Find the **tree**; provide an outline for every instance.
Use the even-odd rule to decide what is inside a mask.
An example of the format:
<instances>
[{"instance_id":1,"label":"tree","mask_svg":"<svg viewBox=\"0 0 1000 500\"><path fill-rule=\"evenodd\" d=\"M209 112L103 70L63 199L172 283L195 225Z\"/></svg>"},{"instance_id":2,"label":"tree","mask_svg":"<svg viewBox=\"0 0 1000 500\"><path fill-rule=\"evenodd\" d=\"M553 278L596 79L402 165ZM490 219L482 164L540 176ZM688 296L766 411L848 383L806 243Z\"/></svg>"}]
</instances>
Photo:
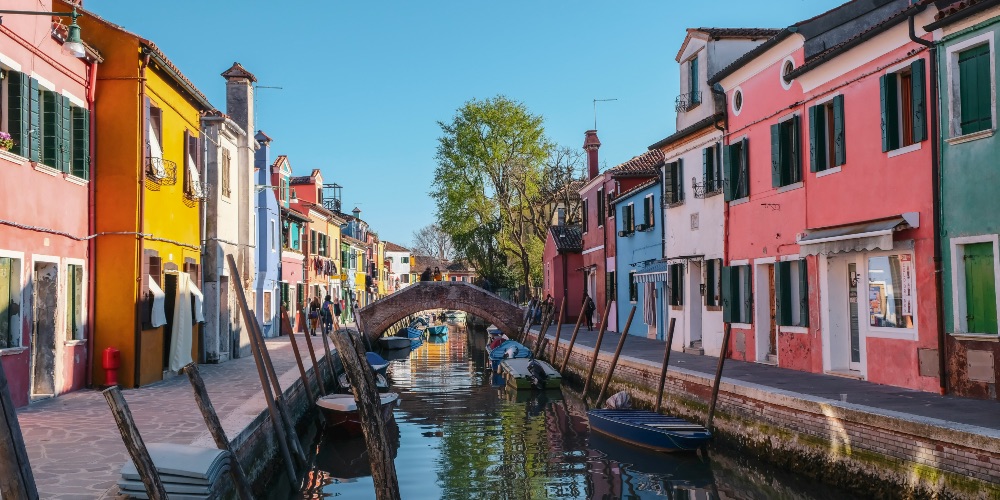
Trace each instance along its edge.
<instances>
[{"instance_id":1,"label":"tree","mask_svg":"<svg viewBox=\"0 0 1000 500\"><path fill-rule=\"evenodd\" d=\"M567 147L553 148L543 167L538 197L530 207L529 219L536 236L544 242L549 228L557 218L558 209L562 208L565 212L565 225L582 224L582 199L579 193L580 188L587 182L583 172L583 152Z\"/></svg>"},{"instance_id":2,"label":"tree","mask_svg":"<svg viewBox=\"0 0 1000 500\"><path fill-rule=\"evenodd\" d=\"M541 249L531 223L532 204L538 200L544 163L552 147L544 134L543 117L531 114L523 104L501 95L489 99L468 101L460 108L450 123L438 122L443 134L439 139L433 192L439 204L437 220L442 230L451 235L458 252L469 257L478 268L486 268L490 263L473 257L480 251L472 245L482 245L482 227L494 227L489 235L494 245L517 265L523 285L531 287L532 275L539 276Z\"/></svg>"},{"instance_id":3,"label":"tree","mask_svg":"<svg viewBox=\"0 0 1000 500\"><path fill-rule=\"evenodd\" d=\"M432 256L442 261L454 259L455 253L455 248L450 235L445 232L436 224L430 224L414 232L411 248L414 255L421 255Z\"/></svg>"}]
</instances>

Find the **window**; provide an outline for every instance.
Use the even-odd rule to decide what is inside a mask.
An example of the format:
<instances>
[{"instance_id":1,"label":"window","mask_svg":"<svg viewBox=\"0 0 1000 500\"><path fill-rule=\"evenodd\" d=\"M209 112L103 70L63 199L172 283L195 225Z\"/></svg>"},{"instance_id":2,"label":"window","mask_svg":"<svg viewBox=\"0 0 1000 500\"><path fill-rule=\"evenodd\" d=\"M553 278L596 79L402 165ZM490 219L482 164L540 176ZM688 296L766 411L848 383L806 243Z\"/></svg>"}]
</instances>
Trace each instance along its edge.
<instances>
[{"instance_id":1,"label":"window","mask_svg":"<svg viewBox=\"0 0 1000 500\"><path fill-rule=\"evenodd\" d=\"M271 250L272 252L276 251L277 232L276 221L271 219Z\"/></svg>"},{"instance_id":2,"label":"window","mask_svg":"<svg viewBox=\"0 0 1000 500\"><path fill-rule=\"evenodd\" d=\"M313 255L317 253L317 232L314 230L310 230L310 236L309 243L310 251Z\"/></svg>"},{"instance_id":3,"label":"window","mask_svg":"<svg viewBox=\"0 0 1000 500\"><path fill-rule=\"evenodd\" d=\"M810 152L810 172L819 172L845 164L846 158L844 128L844 102L843 95L837 95L831 101L808 108Z\"/></svg>"},{"instance_id":4,"label":"window","mask_svg":"<svg viewBox=\"0 0 1000 500\"><path fill-rule=\"evenodd\" d=\"M281 308L288 310L291 305L290 298L290 287L289 283L285 282L280 282L280 292Z\"/></svg>"},{"instance_id":5,"label":"window","mask_svg":"<svg viewBox=\"0 0 1000 500\"><path fill-rule=\"evenodd\" d=\"M402 274L401 273L400 278L401 283L409 283L409 275L407 274Z\"/></svg>"},{"instance_id":6,"label":"window","mask_svg":"<svg viewBox=\"0 0 1000 500\"><path fill-rule=\"evenodd\" d=\"M451 281L458 281L458 278L455 276L451 276Z\"/></svg>"},{"instance_id":7,"label":"window","mask_svg":"<svg viewBox=\"0 0 1000 500\"><path fill-rule=\"evenodd\" d=\"M608 301L613 301L616 295L616 276L615 271L610 271L606 273L606 296Z\"/></svg>"},{"instance_id":8,"label":"window","mask_svg":"<svg viewBox=\"0 0 1000 500\"><path fill-rule=\"evenodd\" d=\"M777 324L783 326L797 326L804 327L808 326L808 306L809 306L807 261L804 259L792 261L782 261L775 263L774 270L776 309L775 315Z\"/></svg>"},{"instance_id":9,"label":"window","mask_svg":"<svg viewBox=\"0 0 1000 500\"><path fill-rule=\"evenodd\" d=\"M738 89L734 92L733 99L733 110L734 114L738 115L742 109L743 101L743 94L742 90Z\"/></svg>"},{"instance_id":10,"label":"window","mask_svg":"<svg viewBox=\"0 0 1000 500\"><path fill-rule=\"evenodd\" d=\"M561 226L566 224L566 211L564 207L560 207L558 208L557 209L557 224Z\"/></svg>"},{"instance_id":11,"label":"window","mask_svg":"<svg viewBox=\"0 0 1000 500\"><path fill-rule=\"evenodd\" d=\"M868 258L868 297L870 320L870 327L914 328L914 268L911 254L896 254Z\"/></svg>"},{"instance_id":12,"label":"window","mask_svg":"<svg viewBox=\"0 0 1000 500\"><path fill-rule=\"evenodd\" d=\"M585 234L589 228L589 213L588 215L589 204L587 199L584 199L582 203L582 229Z\"/></svg>"},{"instance_id":13,"label":"window","mask_svg":"<svg viewBox=\"0 0 1000 500\"><path fill-rule=\"evenodd\" d=\"M296 310L303 310L305 307L305 285L301 283L296 285Z\"/></svg>"},{"instance_id":14,"label":"window","mask_svg":"<svg viewBox=\"0 0 1000 500\"><path fill-rule=\"evenodd\" d=\"M668 298L670 306L683 306L684 266L681 262L676 264L671 264L668 266L669 288Z\"/></svg>"},{"instance_id":15,"label":"window","mask_svg":"<svg viewBox=\"0 0 1000 500\"><path fill-rule=\"evenodd\" d=\"M290 227L290 237L291 235L290 245L291 249L296 250L301 250L300 242L301 230L301 226L297 223L292 223Z\"/></svg>"},{"instance_id":16,"label":"window","mask_svg":"<svg viewBox=\"0 0 1000 500\"><path fill-rule=\"evenodd\" d=\"M699 64L698 57L693 57L688 64L688 90L690 94L690 98L688 107L690 108L700 104L699 79L698 75L699 71Z\"/></svg>"},{"instance_id":17,"label":"window","mask_svg":"<svg viewBox=\"0 0 1000 500\"><path fill-rule=\"evenodd\" d=\"M772 186L777 188L801 182L801 167L799 161L799 118L797 114L788 119L771 126L771 134Z\"/></svg>"},{"instance_id":18,"label":"window","mask_svg":"<svg viewBox=\"0 0 1000 500\"><path fill-rule=\"evenodd\" d=\"M721 304L720 292L721 288L720 277L721 279L722 259L711 259L705 261L704 266L705 272L704 281L705 285L704 294L706 306L717 306Z\"/></svg>"},{"instance_id":19,"label":"window","mask_svg":"<svg viewBox=\"0 0 1000 500\"><path fill-rule=\"evenodd\" d=\"M638 230L643 231L647 231L655 226L655 212L654 199L653 195L647 195L643 200L643 217L644 222L637 227Z\"/></svg>"},{"instance_id":20,"label":"window","mask_svg":"<svg viewBox=\"0 0 1000 500\"><path fill-rule=\"evenodd\" d=\"M20 300L21 292L20 276L21 272L21 260L8 257L0 257L0 349L16 347L20 346L21 332Z\"/></svg>"},{"instance_id":21,"label":"window","mask_svg":"<svg viewBox=\"0 0 1000 500\"><path fill-rule=\"evenodd\" d=\"M230 183L231 175L231 157L228 149L223 149L222 159L221 176L222 177L221 182L222 195L226 197L231 197L231 187Z\"/></svg>"},{"instance_id":22,"label":"window","mask_svg":"<svg viewBox=\"0 0 1000 500\"><path fill-rule=\"evenodd\" d=\"M635 271L630 271L628 275L629 297L629 301L633 303L637 303L638 293L638 287L637 283L635 279Z\"/></svg>"},{"instance_id":23,"label":"window","mask_svg":"<svg viewBox=\"0 0 1000 500\"><path fill-rule=\"evenodd\" d=\"M404 256L402 257L401 258L401 263L405 264L409 264L409 257L405 256Z\"/></svg>"},{"instance_id":24,"label":"window","mask_svg":"<svg viewBox=\"0 0 1000 500\"><path fill-rule=\"evenodd\" d=\"M37 93L38 89L38 82L27 75L16 71L8 71L5 79L7 83L7 100L8 104L7 129L14 141L14 146L11 151L28 159L31 155L32 138L31 130L36 127L39 118L37 109L38 101ZM37 160L37 150L33 159Z\"/></svg>"},{"instance_id":25,"label":"window","mask_svg":"<svg viewBox=\"0 0 1000 500\"><path fill-rule=\"evenodd\" d=\"M904 70L883 75L880 79L882 134L882 151L889 151L908 146L922 141L927 138L925 102L925 80L924 59L919 59ZM989 90L987 89L987 100L989 100Z\"/></svg>"},{"instance_id":26,"label":"window","mask_svg":"<svg viewBox=\"0 0 1000 500\"><path fill-rule=\"evenodd\" d=\"M598 227L604 226L606 217L606 200L603 186L597 190L597 223Z\"/></svg>"},{"instance_id":27,"label":"window","mask_svg":"<svg viewBox=\"0 0 1000 500\"><path fill-rule=\"evenodd\" d=\"M781 78L781 83L783 87L787 90L790 86L792 80L788 77L794 69L794 62L790 59L786 59L782 65Z\"/></svg>"},{"instance_id":28,"label":"window","mask_svg":"<svg viewBox=\"0 0 1000 500\"><path fill-rule=\"evenodd\" d=\"M712 193L716 193L722 189L722 182L723 178L721 168L721 144L717 144L703 149L703 197Z\"/></svg>"},{"instance_id":29,"label":"window","mask_svg":"<svg viewBox=\"0 0 1000 500\"><path fill-rule=\"evenodd\" d=\"M72 157L70 174L81 179L89 179L90 155L90 111L83 108L71 106L72 132Z\"/></svg>"},{"instance_id":30,"label":"window","mask_svg":"<svg viewBox=\"0 0 1000 500\"><path fill-rule=\"evenodd\" d=\"M69 173L70 169L72 146L72 115L68 98L53 91L40 90L41 114L41 141L42 163L58 170Z\"/></svg>"},{"instance_id":31,"label":"window","mask_svg":"<svg viewBox=\"0 0 1000 500\"><path fill-rule=\"evenodd\" d=\"M681 203L684 199L683 175L683 159L678 159L677 161L668 163L665 165L664 196L667 204L670 205Z\"/></svg>"},{"instance_id":32,"label":"window","mask_svg":"<svg viewBox=\"0 0 1000 500\"><path fill-rule=\"evenodd\" d=\"M964 135L992 128L992 93L991 86L992 78L990 48L990 44L983 44L963 51L958 54L958 89L959 93L957 101L960 117L960 134Z\"/></svg>"},{"instance_id":33,"label":"window","mask_svg":"<svg viewBox=\"0 0 1000 500\"><path fill-rule=\"evenodd\" d=\"M66 293L67 294L66 307L67 316L66 321L66 328L67 340L82 340L84 337L83 304L83 265L68 265Z\"/></svg>"},{"instance_id":34,"label":"window","mask_svg":"<svg viewBox=\"0 0 1000 500\"><path fill-rule=\"evenodd\" d=\"M748 139L744 137L741 140L724 147L723 169L726 177L723 185L725 193L725 201L731 201L749 197Z\"/></svg>"},{"instance_id":35,"label":"window","mask_svg":"<svg viewBox=\"0 0 1000 500\"><path fill-rule=\"evenodd\" d=\"M721 290L723 310L723 321L730 323L752 323L752 303L753 299L751 287L752 285L751 268L748 264L740 266L726 266L722 268L721 285Z\"/></svg>"}]
</instances>

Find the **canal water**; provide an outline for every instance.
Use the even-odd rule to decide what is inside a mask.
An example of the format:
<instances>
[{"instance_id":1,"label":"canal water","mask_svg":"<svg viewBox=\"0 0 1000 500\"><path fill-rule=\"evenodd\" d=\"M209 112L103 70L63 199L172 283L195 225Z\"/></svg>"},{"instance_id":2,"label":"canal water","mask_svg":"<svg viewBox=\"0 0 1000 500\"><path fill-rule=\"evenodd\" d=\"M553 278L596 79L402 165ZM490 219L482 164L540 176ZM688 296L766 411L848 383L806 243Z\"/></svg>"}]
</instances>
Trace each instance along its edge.
<instances>
[{"instance_id":1,"label":"canal water","mask_svg":"<svg viewBox=\"0 0 1000 500\"><path fill-rule=\"evenodd\" d=\"M631 498L701 499L731 498L752 499L835 499L850 498L827 487L768 470L760 464L713 449L694 455L677 455L647 452L589 432L585 404L571 388L552 392L516 391L503 386L502 380L490 375L484 352L486 331L466 331L464 324L450 324L448 339L431 339L410 352L397 352L389 371L393 391L400 393L400 405L396 408L388 442L394 450L396 471L403 499L530 499L553 498L602 499ZM320 437L313 467L308 473L302 496L308 498L366 499L375 497L370 465L362 438L328 433Z\"/></svg>"}]
</instances>

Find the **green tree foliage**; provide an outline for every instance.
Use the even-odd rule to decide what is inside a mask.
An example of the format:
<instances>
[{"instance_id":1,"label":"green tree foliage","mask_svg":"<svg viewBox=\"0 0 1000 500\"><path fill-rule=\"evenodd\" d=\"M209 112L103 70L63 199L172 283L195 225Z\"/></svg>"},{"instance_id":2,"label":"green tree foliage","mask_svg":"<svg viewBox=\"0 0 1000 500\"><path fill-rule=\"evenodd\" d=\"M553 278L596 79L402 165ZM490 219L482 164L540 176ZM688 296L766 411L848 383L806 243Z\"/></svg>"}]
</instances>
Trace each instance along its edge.
<instances>
[{"instance_id":1,"label":"green tree foliage","mask_svg":"<svg viewBox=\"0 0 1000 500\"><path fill-rule=\"evenodd\" d=\"M433 193L438 203L437 224L451 236L457 252L470 260L478 270L495 283L510 284L509 279L499 280L515 272L522 284L529 288L539 280L542 248L544 240L540 241L533 221L543 182L544 166L552 147L545 135L542 116L531 114L523 104L502 95L484 100L470 100L460 108L450 123L438 122L443 134L439 139Z\"/></svg>"}]
</instances>

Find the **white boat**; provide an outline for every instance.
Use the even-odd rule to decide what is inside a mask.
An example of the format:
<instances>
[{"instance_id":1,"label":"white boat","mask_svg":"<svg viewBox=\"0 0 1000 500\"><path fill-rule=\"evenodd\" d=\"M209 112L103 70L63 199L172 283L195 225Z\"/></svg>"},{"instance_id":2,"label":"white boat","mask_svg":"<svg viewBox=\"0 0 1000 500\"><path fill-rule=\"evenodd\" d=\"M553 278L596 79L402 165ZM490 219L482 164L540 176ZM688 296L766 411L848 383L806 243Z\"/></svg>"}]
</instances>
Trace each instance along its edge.
<instances>
[{"instance_id":1,"label":"white boat","mask_svg":"<svg viewBox=\"0 0 1000 500\"><path fill-rule=\"evenodd\" d=\"M350 434L359 434L361 430L361 423L356 401L352 394L331 394L317 399L317 405L323 413L329 426L341 427ZM397 393L391 392L380 394L381 413L384 421L392 417L392 409L399 399Z\"/></svg>"},{"instance_id":2,"label":"white boat","mask_svg":"<svg viewBox=\"0 0 1000 500\"><path fill-rule=\"evenodd\" d=\"M409 348L411 345L411 341L408 337L385 336L378 339L384 349L400 349Z\"/></svg>"}]
</instances>

